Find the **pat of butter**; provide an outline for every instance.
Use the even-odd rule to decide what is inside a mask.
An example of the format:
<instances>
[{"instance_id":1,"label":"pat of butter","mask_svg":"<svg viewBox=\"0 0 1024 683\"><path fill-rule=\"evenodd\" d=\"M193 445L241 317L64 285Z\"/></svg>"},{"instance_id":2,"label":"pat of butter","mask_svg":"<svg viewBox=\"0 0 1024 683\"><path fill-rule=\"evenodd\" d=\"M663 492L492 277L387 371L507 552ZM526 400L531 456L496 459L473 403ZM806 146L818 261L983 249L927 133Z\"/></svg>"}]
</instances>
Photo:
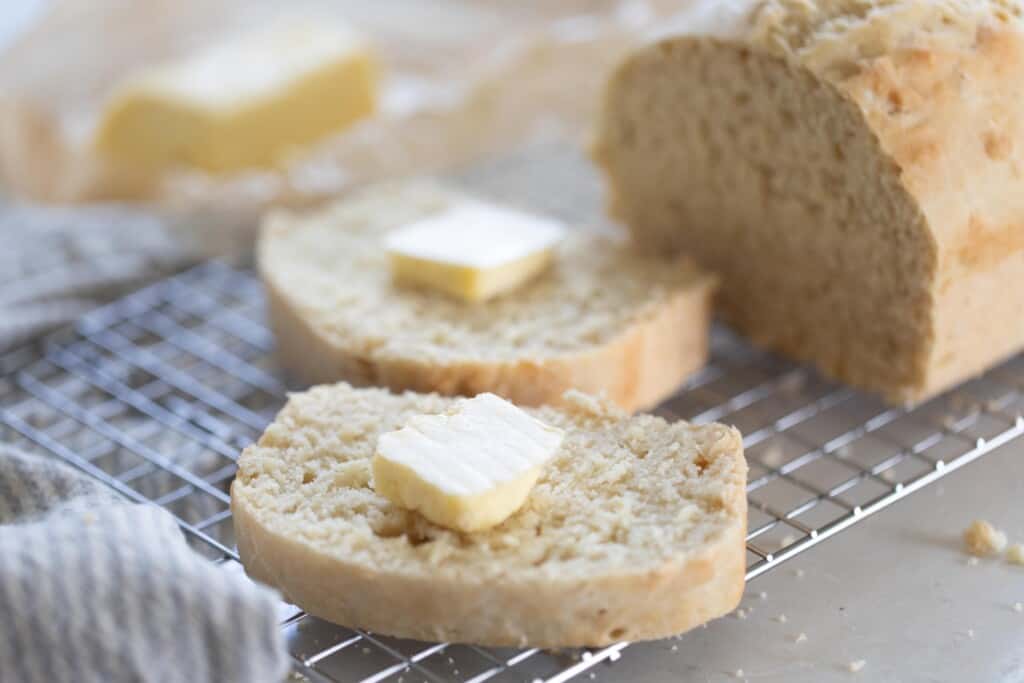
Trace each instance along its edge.
<instances>
[{"instance_id":1,"label":"pat of butter","mask_svg":"<svg viewBox=\"0 0 1024 683\"><path fill-rule=\"evenodd\" d=\"M340 130L371 114L376 104L376 69L369 48L359 36L344 26L308 23L287 23L231 41L177 63L141 72L118 89L110 100L93 141L98 152L109 159L148 169L174 165L191 165L213 172L226 172L248 167L270 167L281 161L288 151Z\"/></svg>"},{"instance_id":2,"label":"pat of butter","mask_svg":"<svg viewBox=\"0 0 1024 683\"><path fill-rule=\"evenodd\" d=\"M454 530L469 532L490 528L502 522L521 507L535 483L545 462L557 451L565 435L560 429L544 424L503 399L489 393L461 401L449 414L415 416L404 428L381 434L373 461L374 486L378 493L397 505L420 513L430 521Z\"/></svg>"},{"instance_id":3,"label":"pat of butter","mask_svg":"<svg viewBox=\"0 0 1024 683\"><path fill-rule=\"evenodd\" d=\"M430 216L389 233L384 244L389 254L393 277L397 284L429 287L470 302L482 301L512 290L541 273L552 262L555 247L565 237L566 229L562 223L509 209L475 201L459 204L439 214Z\"/></svg>"}]
</instances>

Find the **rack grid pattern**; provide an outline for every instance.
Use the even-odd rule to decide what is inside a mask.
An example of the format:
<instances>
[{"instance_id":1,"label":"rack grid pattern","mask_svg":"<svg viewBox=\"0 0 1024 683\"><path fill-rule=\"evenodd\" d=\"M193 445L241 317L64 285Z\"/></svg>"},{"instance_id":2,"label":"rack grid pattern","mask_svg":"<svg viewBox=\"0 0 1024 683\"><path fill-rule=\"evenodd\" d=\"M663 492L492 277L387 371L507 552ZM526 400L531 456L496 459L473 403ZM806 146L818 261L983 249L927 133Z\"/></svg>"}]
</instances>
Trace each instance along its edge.
<instances>
[{"instance_id":1,"label":"rack grid pattern","mask_svg":"<svg viewBox=\"0 0 1024 683\"><path fill-rule=\"evenodd\" d=\"M141 290L84 317L74 326L0 357L0 441L58 457L136 501L159 504L175 515L193 548L239 572L227 494L239 450L256 439L280 405L288 388L272 359L273 337L264 324L261 286L252 272L212 261ZM953 392L912 409L893 408L748 345L723 328L714 329L710 364L654 412L668 418L731 423L743 431L750 466L749 487L748 581L952 471L1024 434L1024 356L1017 357ZM622 643L604 649L554 652L425 643L385 637L332 625L282 604L282 625L298 671L314 681L409 683L451 681L567 681L580 675L601 676L602 665L643 647ZM516 168L504 161L493 174L473 174L473 184L510 188L501 178ZM582 205L598 205L592 196Z\"/></svg>"},{"instance_id":2,"label":"rack grid pattern","mask_svg":"<svg viewBox=\"0 0 1024 683\"><path fill-rule=\"evenodd\" d=\"M277 375L272 356L272 336L263 325L260 285L250 272L210 262L145 289L85 317L77 326L0 358L0 440L59 457L134 500L155 502L173 512L194 548L238 571L227 492L239 450L257 437L280 404L287 387ZM732 423L744 431L750 470L749 485L748 580L755 577L938 478L1024 433L1024 357L1016 358L949 395L910 410L889 407L853 391L821 380L813 372L749 347L725 329L715 329L711 363L656 412L668 418ZM300 672L317 681L565 681L621 655L627 645L559 653L412 642L339 628L282 605L283 626Z\"/></svg>"}]
</instances>

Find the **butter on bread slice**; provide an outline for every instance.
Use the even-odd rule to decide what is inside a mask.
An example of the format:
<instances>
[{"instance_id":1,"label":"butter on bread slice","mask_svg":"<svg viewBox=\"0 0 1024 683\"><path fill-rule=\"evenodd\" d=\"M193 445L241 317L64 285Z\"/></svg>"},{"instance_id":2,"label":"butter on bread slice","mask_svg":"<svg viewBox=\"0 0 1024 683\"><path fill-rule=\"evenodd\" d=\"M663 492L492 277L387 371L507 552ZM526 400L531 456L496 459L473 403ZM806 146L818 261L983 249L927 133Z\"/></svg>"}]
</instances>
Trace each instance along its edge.
<instances>
[{"instance_id":1,"label":"butter on bread slice","mask_svg":"<svg viewBox=\"0 0 1024 683\"><path fill-rule=\"evenodd\" d=\"M142 70L119 87L109 101L95 135L94 146L107 159L148 170L177 165L193 166L212 172L228 172L250 167L268 167L279 163L289 151L347 127L374 112L377 76L374 58L365 40L345 25L289 21L223 43L175 63Z\"/></svg>"},{"instance_id":2,"label":"butter on bread slice","mask_svg":"<svg viewBox=\"0 0 1024 683\"><path fill-rule=\"evenodd\" d=\"M552 262L554 249L565 236L566 228L556 221L480 201L467 201L399 228L388 235L385 242L390 258L393 277L398 285L430 287L468 301L480 301L511 292L543 271Z\"/></svg>"},{"instance_id":3,"label":"butter on bread slice","mask_svg":"<svg viewBox=\"0 0 1024 683\"><path fill-rule=\"evenodd\" d=\"M447 413L414 416L402 428L380 435L372 463L375 491L395 504L420 513L433 523L455 530L469 532L490 528L502 522L521 507L540 474L543 465L559 447L563 438L562 430L545 424L494 394L487 393L459 401Z\"/></svg>"},{"instance_id":4,"label":"butter on bread slice","mask_svg":"<svg viewBox=\"0 0 1024 683\"><path fill-rule=\"evenodd\" d=\"M663 258L638 254L626 242L577 227L569 229L564 240L553 250L551 266L511 292L484 303L468 303L434 290L394 286L385 242L395 230L468 201L465 194L429 182L390 183L361 190L329 206L306 212L274 212L265 220L257 251L280 362L296 379L311 384L344 380L356 384L471 396L490 391L521 406L557 402L569 388L607 396L628 411L652 407L675 391L705 361L710 323L710 301L715 281L679 256Z\"/></svg>"},{"instance_id":5,"label":"butter on bread slice","mask_svg":"<svg viewBox=\"0 0 1024 683\"><path fill-rule=\"evenodd\" d=\"M336 384L294 394L258 441L243 452L230 494L240 558L251 578L273 585L310 614L350 627L416 640L544 647L599 646L617 641L661 638L685 631L734 610L743 592L746 560L746 466L739 432L722 424L693 425L648 415L629 417L608 402L570 391L560 408L527 409L528 414L565 432L562 442L547 462L522 506L498 526L473 533L452 531L389 501L373 489L372 461L381 435L408 423L414 416L449 412L457 399Z\"/></svg>"}]
</instances>

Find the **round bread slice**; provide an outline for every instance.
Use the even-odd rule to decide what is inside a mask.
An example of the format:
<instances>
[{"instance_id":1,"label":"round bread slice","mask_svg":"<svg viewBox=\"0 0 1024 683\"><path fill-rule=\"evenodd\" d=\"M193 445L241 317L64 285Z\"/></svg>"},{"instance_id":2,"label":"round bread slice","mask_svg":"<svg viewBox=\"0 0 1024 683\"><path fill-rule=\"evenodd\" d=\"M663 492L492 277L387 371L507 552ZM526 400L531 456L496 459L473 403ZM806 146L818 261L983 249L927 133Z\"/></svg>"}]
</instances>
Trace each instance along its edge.
<instances>
[{"instance_id":1,"label":"round bread slice","mask_svg":"<svg viewBox=\"0 0 1024 683\"><path fill-rule=\"evenodd\" d=\"M496 528L465 535L435 525L374 493L370 464L379 434L403 426L413 415L440 413L456 399L408 392L397 396L382 389L358 389L343 383L294 394L257 443L244 450L232 489L232 509L239 552L247 572L255 579L276 587L291 601L316 616L351 627L419 640L469 642L494 646L598 646L625 640L655 639L679 633L733 610L741 598L745 576L746 470L740 433L722 425L695 426L647 415L630 418L606 401L569 391L561 408L529 409L537 418L567 431L562 447L549 461L523 507Z\"/></svg>"},{"instance_id":2,"label":"round bread slice","mask_svg":"<svg viewBox=\"0 0 1024 683\"><path fill-rule=\"evenodd\" d=\"M489 391L524 406L556 402L568 388L607 396L629 412L650 407L667 397L706 360L713 281L685 258L664 259L635 255L620 239L576 229L558 250L553 268L516 290L488 302L466 303L437 292L395 286L382 240L389 231L465 200L463 195L423 182L381 185L312 214L275 213L267 218L257 251L281 364L298 379L310 385L344 380L356 385L470 396Z\"/></svg>"}]
</instances>

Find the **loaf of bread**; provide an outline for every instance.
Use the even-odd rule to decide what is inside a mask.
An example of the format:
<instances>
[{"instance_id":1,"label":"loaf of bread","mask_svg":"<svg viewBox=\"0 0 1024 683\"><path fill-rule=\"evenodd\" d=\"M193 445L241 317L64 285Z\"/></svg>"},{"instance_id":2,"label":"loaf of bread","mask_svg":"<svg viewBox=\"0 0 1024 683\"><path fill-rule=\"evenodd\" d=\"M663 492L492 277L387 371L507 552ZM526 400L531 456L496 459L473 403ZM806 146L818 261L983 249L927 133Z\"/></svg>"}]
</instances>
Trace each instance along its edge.
<instances>
[{"instance_id":1,"label":"loaf of bread","mask_svg":"<svg viewBox=\"0 0 1024 683\"><path fill-rule=\"evenodd\" d=\"M403 426L413 415L442 413L457 399L336 384L294 394L257 443L244 450L230 495L238 548L248 575L280 589L288 599L316 616L351 627L419 640L471 642L495 646L597 646L619 641L657 638L679 633L733 610L741 598L745 576L746 468L739 432L720 425L694 426L650 416L629 417L608 402L570 391L560 409L546 407L529 411L547 423L567 431L561 447L548 462L522 508L493 529L464 535L432 524L418 514L393 505L373 490L371 462L379 434Z\"/></svg>"},{"instance_id":2,"label":"loaf of bread","mask_svg":"<svg viewBox=\"0 0 1024 683\"><path fill-rule=\"evenodd\" d=\"M685 250L722 276L721 308L725 318L760 344L817 364L826 375L881 393L894 402L918 402L981 371L1020 349L1024 341L1024 44L1021 3L1014 0L935 1L911 0L771 0L759 2L701 1L689 16L701 33L663 37L631 56L611 77L594 153L612 185L612 211L629 225L640 244L659 251Z\"/></svg>"},{"instance_id":3,"label":"loaf of bread","mask_svg":"<svg viewBox=\"0 0 1024 683\"><path fill-rule=\"evenodd\" d=\"M534 280L494 300L469 304L438 292L397 286L393 281L383 241L389 232L466 199L437 185L423 182L380 186L309 215L277 213L267 218L258 247L259 268L266 287L279 358L286 369L308 384L339 381L453 395L492 392L522 405L538 405L558 400L568 388L604 394L629 411L652 407L671 394L706 358L713 281L686 259L642 257L616 239L577 229L557 250L554 266Z\"/></svg>"}]
</instances>

